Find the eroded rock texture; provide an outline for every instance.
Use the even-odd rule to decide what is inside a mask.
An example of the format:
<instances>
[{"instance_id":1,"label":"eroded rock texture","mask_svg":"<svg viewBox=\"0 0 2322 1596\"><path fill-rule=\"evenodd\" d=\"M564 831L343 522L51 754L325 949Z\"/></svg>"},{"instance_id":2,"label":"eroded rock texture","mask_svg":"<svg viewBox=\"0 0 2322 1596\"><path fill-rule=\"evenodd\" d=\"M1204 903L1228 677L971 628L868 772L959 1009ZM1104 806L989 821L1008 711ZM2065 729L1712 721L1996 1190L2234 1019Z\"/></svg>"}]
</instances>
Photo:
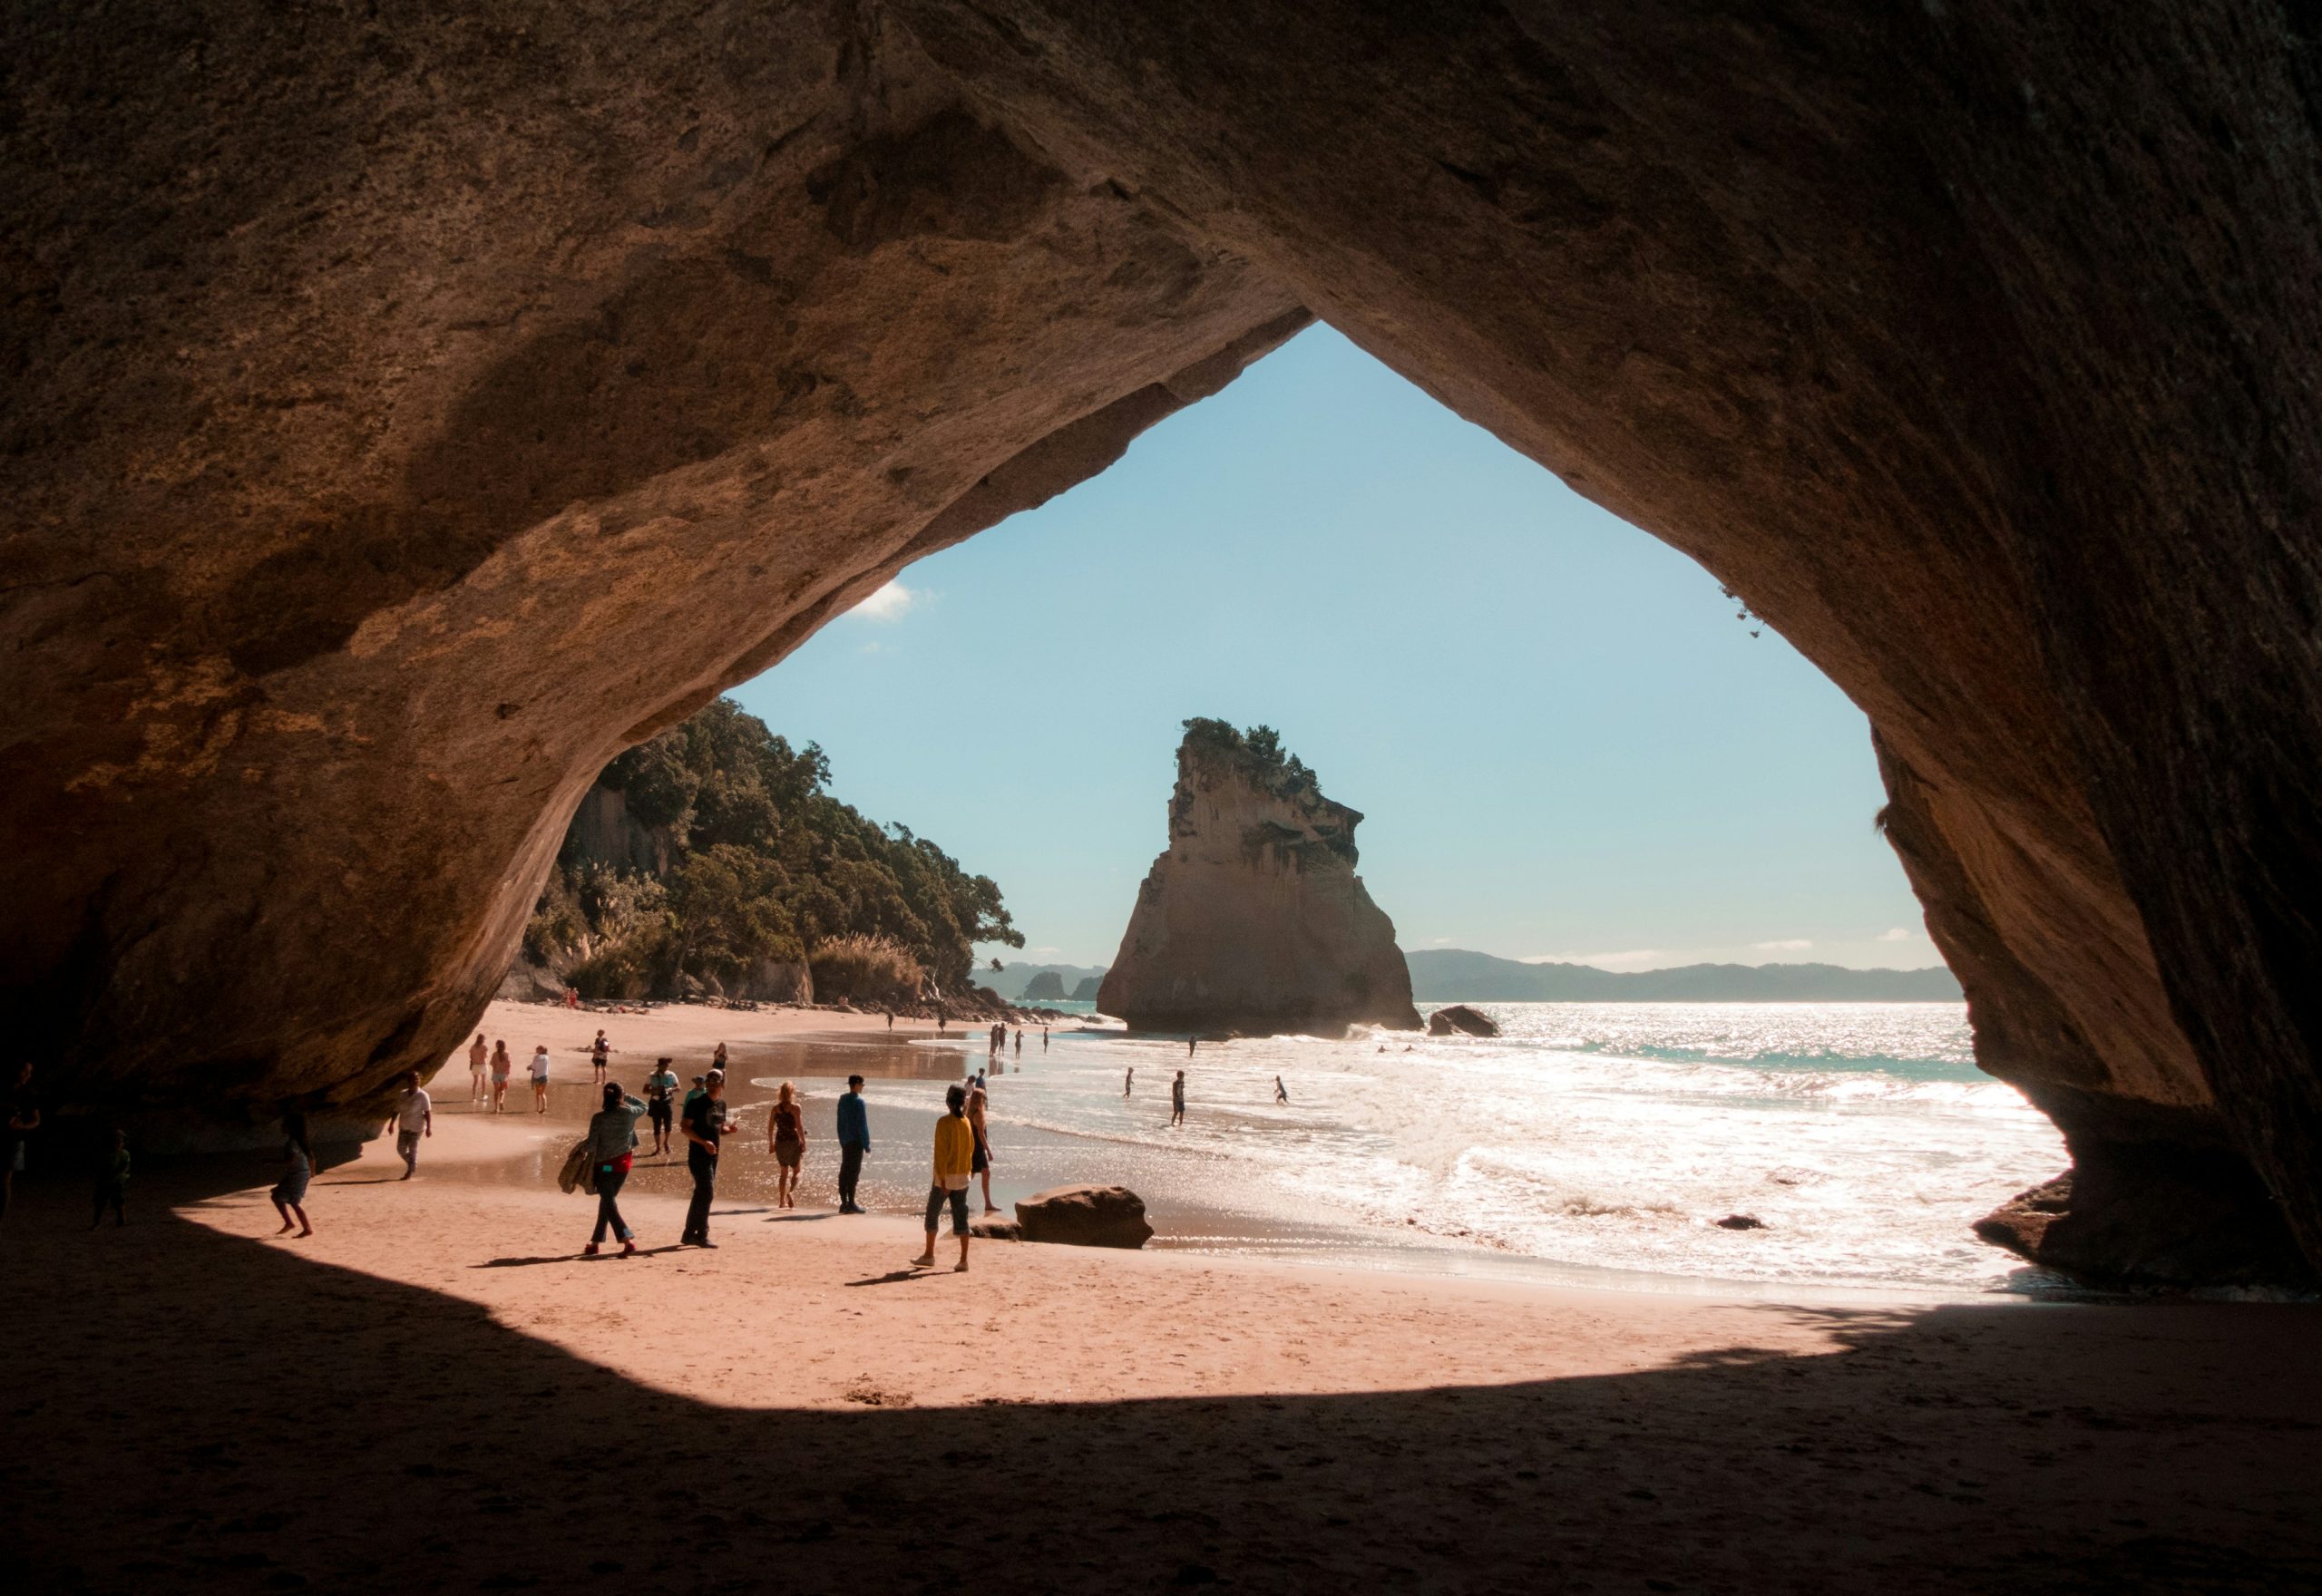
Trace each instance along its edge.
<instances>
[{"instance_id":1,"label":"eroded rock texture","mask_svg":"<svg viewBox=\"0 0 2322 1596\"><path fill-rule=\"evenodd\" d=\"M61 1055L61 1092L263 1116L286 1095L336 1107L372 1099L398 1069L441 1059L500 980L572 809L606 758L767 665L904 564L1102 468L1146 425L1215 389L1307 319L1284 288L995 124L868 6L568 6L307 8L293 23L239 6L14 14L1 235L9 252L0 643L12 661L0 761L13 842L0 858L0 960L20 1042Z\"/></svg>"},{"instance_id":2,"label":"eroded rock texture","mask_svg":"<svg viewBox=\"0 0 2322 1596\"><path fill-rule=\"evenodd\" d=\"M1710 567L1839 683L1876 724L1910 867L1974 1002L1983 1060L2055 1112L2073 1143L2259 1190L2322 1259L2322 851L2317 489L2322 489L2322 65L2303 9L2211 0L2141 0L2083 13L1963 0L1925 5L1615 4L1389 6L1267 0L1145 6L1098 0L571 7L519 1L463 8L19 7L5 24L0 195L10 386L0 402L0 639L13 665L0 746L11 823L0 959L27 1041L55 1047L79 1091L232 1103L297 1092L347 1102L444 1048L496 978L569 811L606 755L773 659L901 562L1100 468L1140 426L1215 385L1315 309L1461 412Z\"/></svg>"},{"instance_id":3,"label":"eroded rock texture","mask_svg":"<svg viewBox=\"0 0 2322 1596\"><path fill-rule=\"evenodd\" d=\"M1247 739L1222 721L1188 721L1168 810L1168 843L1142 882L1117 956L1098 988L1097 1008L1140 1030L1339 1036L1358 1023L1418 1030L1409 973L1390 918L1373 902L1356 873L1358 812L1322 796L1312 773L1281 751L1272 731L1261 727Z\"/></svg>"}]
</instances>

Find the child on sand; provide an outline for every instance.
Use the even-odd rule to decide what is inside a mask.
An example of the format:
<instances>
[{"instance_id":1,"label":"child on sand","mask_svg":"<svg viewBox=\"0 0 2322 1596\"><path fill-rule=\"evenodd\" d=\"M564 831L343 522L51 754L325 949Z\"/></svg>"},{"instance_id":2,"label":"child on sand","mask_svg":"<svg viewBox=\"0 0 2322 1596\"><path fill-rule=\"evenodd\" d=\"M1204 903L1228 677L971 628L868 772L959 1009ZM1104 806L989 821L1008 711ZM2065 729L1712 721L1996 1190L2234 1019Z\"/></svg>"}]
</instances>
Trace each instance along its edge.
<instances>
[{"instance_id":1,"label":"child on sand","mask_svg":"<svg viewBox=\"0 0 2322 1596\"><path fill-rule=\"evenodd\" d=\"M115 1215L117 1227L125 1225L125 1193L131 1169L131 1156L127 1149L125 1132L116 1129L111 1133L109 1151L101 1154L95 1173L92 1229L98 1229L106 1208L110 1207Z\"/></svg>"},{"instance_id":2,"label":"child on sand","mask_svg":"<svg viewBox=\"0 0 2322 1596\"><path fill-rule=\"evenodd\" d=\"M968 1093L964 1085L954 1083L946 1092L947 1114L938 1120L933 1141L932 1181L925 1212L925 1245L922 1254L911 1261L915 1268L933 1267L938 1218L947 1200L951 1208L954 1232L961 1249L955 1272L967 1271L970 1234L967 1202L975 1138L966 1117Z\"/></svg>"},{"instance_id":3,"label":"child on sand","mask_svg":"<svg viewBox=\"0 0 2322 1596\"><path fill-rule=\"evenodd\" d=\"M401 1179L407 1180L415 1175L418 1147L423 1135L432 1137L432 1106L429 1095L424 1089L422 1074L415 1070L405 1076L405 1090L398 1101L393 1122L396 1130L396 1152L405 1163L405 1171Z\"/></svg>"},{"instance_id":4,"label":"child on sand","mask_svg":"<svg viewBox=\"0 0 2322 1596\"><path fill-rule=\"evenodd\" d=\"M303 1204L314 1166L305 1114L294 1108L284 1111L285 1152L290 1166L285 1176L270 1192L270 1199L284 1220L278 1235L288 1232L296 1222L300 1239L313 1234Z\"/></svg>"}]
</instances>

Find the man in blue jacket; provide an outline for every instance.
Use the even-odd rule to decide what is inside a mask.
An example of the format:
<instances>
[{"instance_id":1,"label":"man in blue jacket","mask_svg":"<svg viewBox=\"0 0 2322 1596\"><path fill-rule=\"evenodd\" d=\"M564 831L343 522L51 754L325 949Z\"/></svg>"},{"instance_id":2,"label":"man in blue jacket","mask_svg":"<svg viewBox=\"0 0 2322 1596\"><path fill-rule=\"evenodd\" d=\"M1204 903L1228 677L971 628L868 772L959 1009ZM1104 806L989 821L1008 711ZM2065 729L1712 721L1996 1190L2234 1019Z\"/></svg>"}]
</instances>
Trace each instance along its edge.
<instances>
[{"instance_id":1,"label":"man in blue jacket","mask_svg":"<svg viewBox=\"0 0 2322 1596\"><path fill-rule=\"evenodd\" d=\"M841 1153L838 1189L841 1200L840 1213L859 1214L865 1212L856 1202L857 1186L863 1159L870 1147L866 1106L862 1092L864 1078L859 1075L849 1075L846 1093L837 1101L836 1129Z\"/></svg>"}]
</instances>

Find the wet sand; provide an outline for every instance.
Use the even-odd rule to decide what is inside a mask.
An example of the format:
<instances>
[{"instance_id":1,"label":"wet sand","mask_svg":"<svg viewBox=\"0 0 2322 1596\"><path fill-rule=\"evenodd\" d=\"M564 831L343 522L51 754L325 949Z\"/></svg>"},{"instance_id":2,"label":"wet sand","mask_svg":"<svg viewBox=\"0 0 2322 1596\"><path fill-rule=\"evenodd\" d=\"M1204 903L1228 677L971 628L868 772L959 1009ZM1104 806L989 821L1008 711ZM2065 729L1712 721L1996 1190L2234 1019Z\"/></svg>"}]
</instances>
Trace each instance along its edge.
<instances>
[{"instance_id":1,"label":"wet sand","mask_svg":"<svg viewBox=\"0 0 2322 1596\"><path fill-rule=\"evenodd\" d=\"M33 1180L0 1241L11 1369L3 1532L37 1591L528 1589L1124 1591L1226 1583L1300 1591L2279 1591L2322 1581L2322 1372L2312 1355L2322 1314L2303 1306L1779 1305L1395 1276L1243 1260L976 1243L971 1273L909 1271L916 1220L777 1212L729 1192L713 1221L720 1249L581 1260L591 1202L502 1176L557 1129L447 1113L413 1182L380 1145L317 1179L312 1240L276 1241L263 1164L215 1159L141 1173L129 1229L89 1233L78 1185ZM623 1202L649 1240L675 1233L678 1199L643 1190Z\"/></svg>"}]
</instances>

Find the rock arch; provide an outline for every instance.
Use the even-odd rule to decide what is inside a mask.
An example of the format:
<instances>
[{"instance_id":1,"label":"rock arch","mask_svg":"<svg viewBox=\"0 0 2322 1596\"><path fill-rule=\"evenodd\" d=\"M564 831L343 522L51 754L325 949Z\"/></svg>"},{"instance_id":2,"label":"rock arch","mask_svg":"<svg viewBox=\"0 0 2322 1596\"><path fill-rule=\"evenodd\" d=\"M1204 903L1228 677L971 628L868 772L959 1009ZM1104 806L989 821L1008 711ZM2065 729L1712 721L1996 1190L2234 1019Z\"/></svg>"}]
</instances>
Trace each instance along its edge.
<instances>
[{"instance_id":1,"label":"rock arch","mask_svg":"<svg viewBox=\"0 0 2322 1596\"><path fill-rule=\"evenodd\" d=\"M904 563L1101 469L1143 426L1215 389L1316 313L1588 495L1702 560L1835 678L1875 724L1894 840L1975 1007L1981 1059L2058 1116L2083 1174L2062 1228L2102 1266L2168 1273L2161 1212L2283 1269L2288 1231L2322 1258L2317 654L2322 57L2290 10L2150 0L2084 23L1958 0L1870 16L1851 6L1195 5L913 0L577 9L512 0L457 14L390 5L261 21L223 4L11 19L1 194L8 250L0 633L14 664L0 755L10 813L0 978L80 1095L249 1113L288 1093L352 1107L411 1062L442 1056L496 979L565 818L602 759L780 655Z\"/></svg>"}]
</instances>

